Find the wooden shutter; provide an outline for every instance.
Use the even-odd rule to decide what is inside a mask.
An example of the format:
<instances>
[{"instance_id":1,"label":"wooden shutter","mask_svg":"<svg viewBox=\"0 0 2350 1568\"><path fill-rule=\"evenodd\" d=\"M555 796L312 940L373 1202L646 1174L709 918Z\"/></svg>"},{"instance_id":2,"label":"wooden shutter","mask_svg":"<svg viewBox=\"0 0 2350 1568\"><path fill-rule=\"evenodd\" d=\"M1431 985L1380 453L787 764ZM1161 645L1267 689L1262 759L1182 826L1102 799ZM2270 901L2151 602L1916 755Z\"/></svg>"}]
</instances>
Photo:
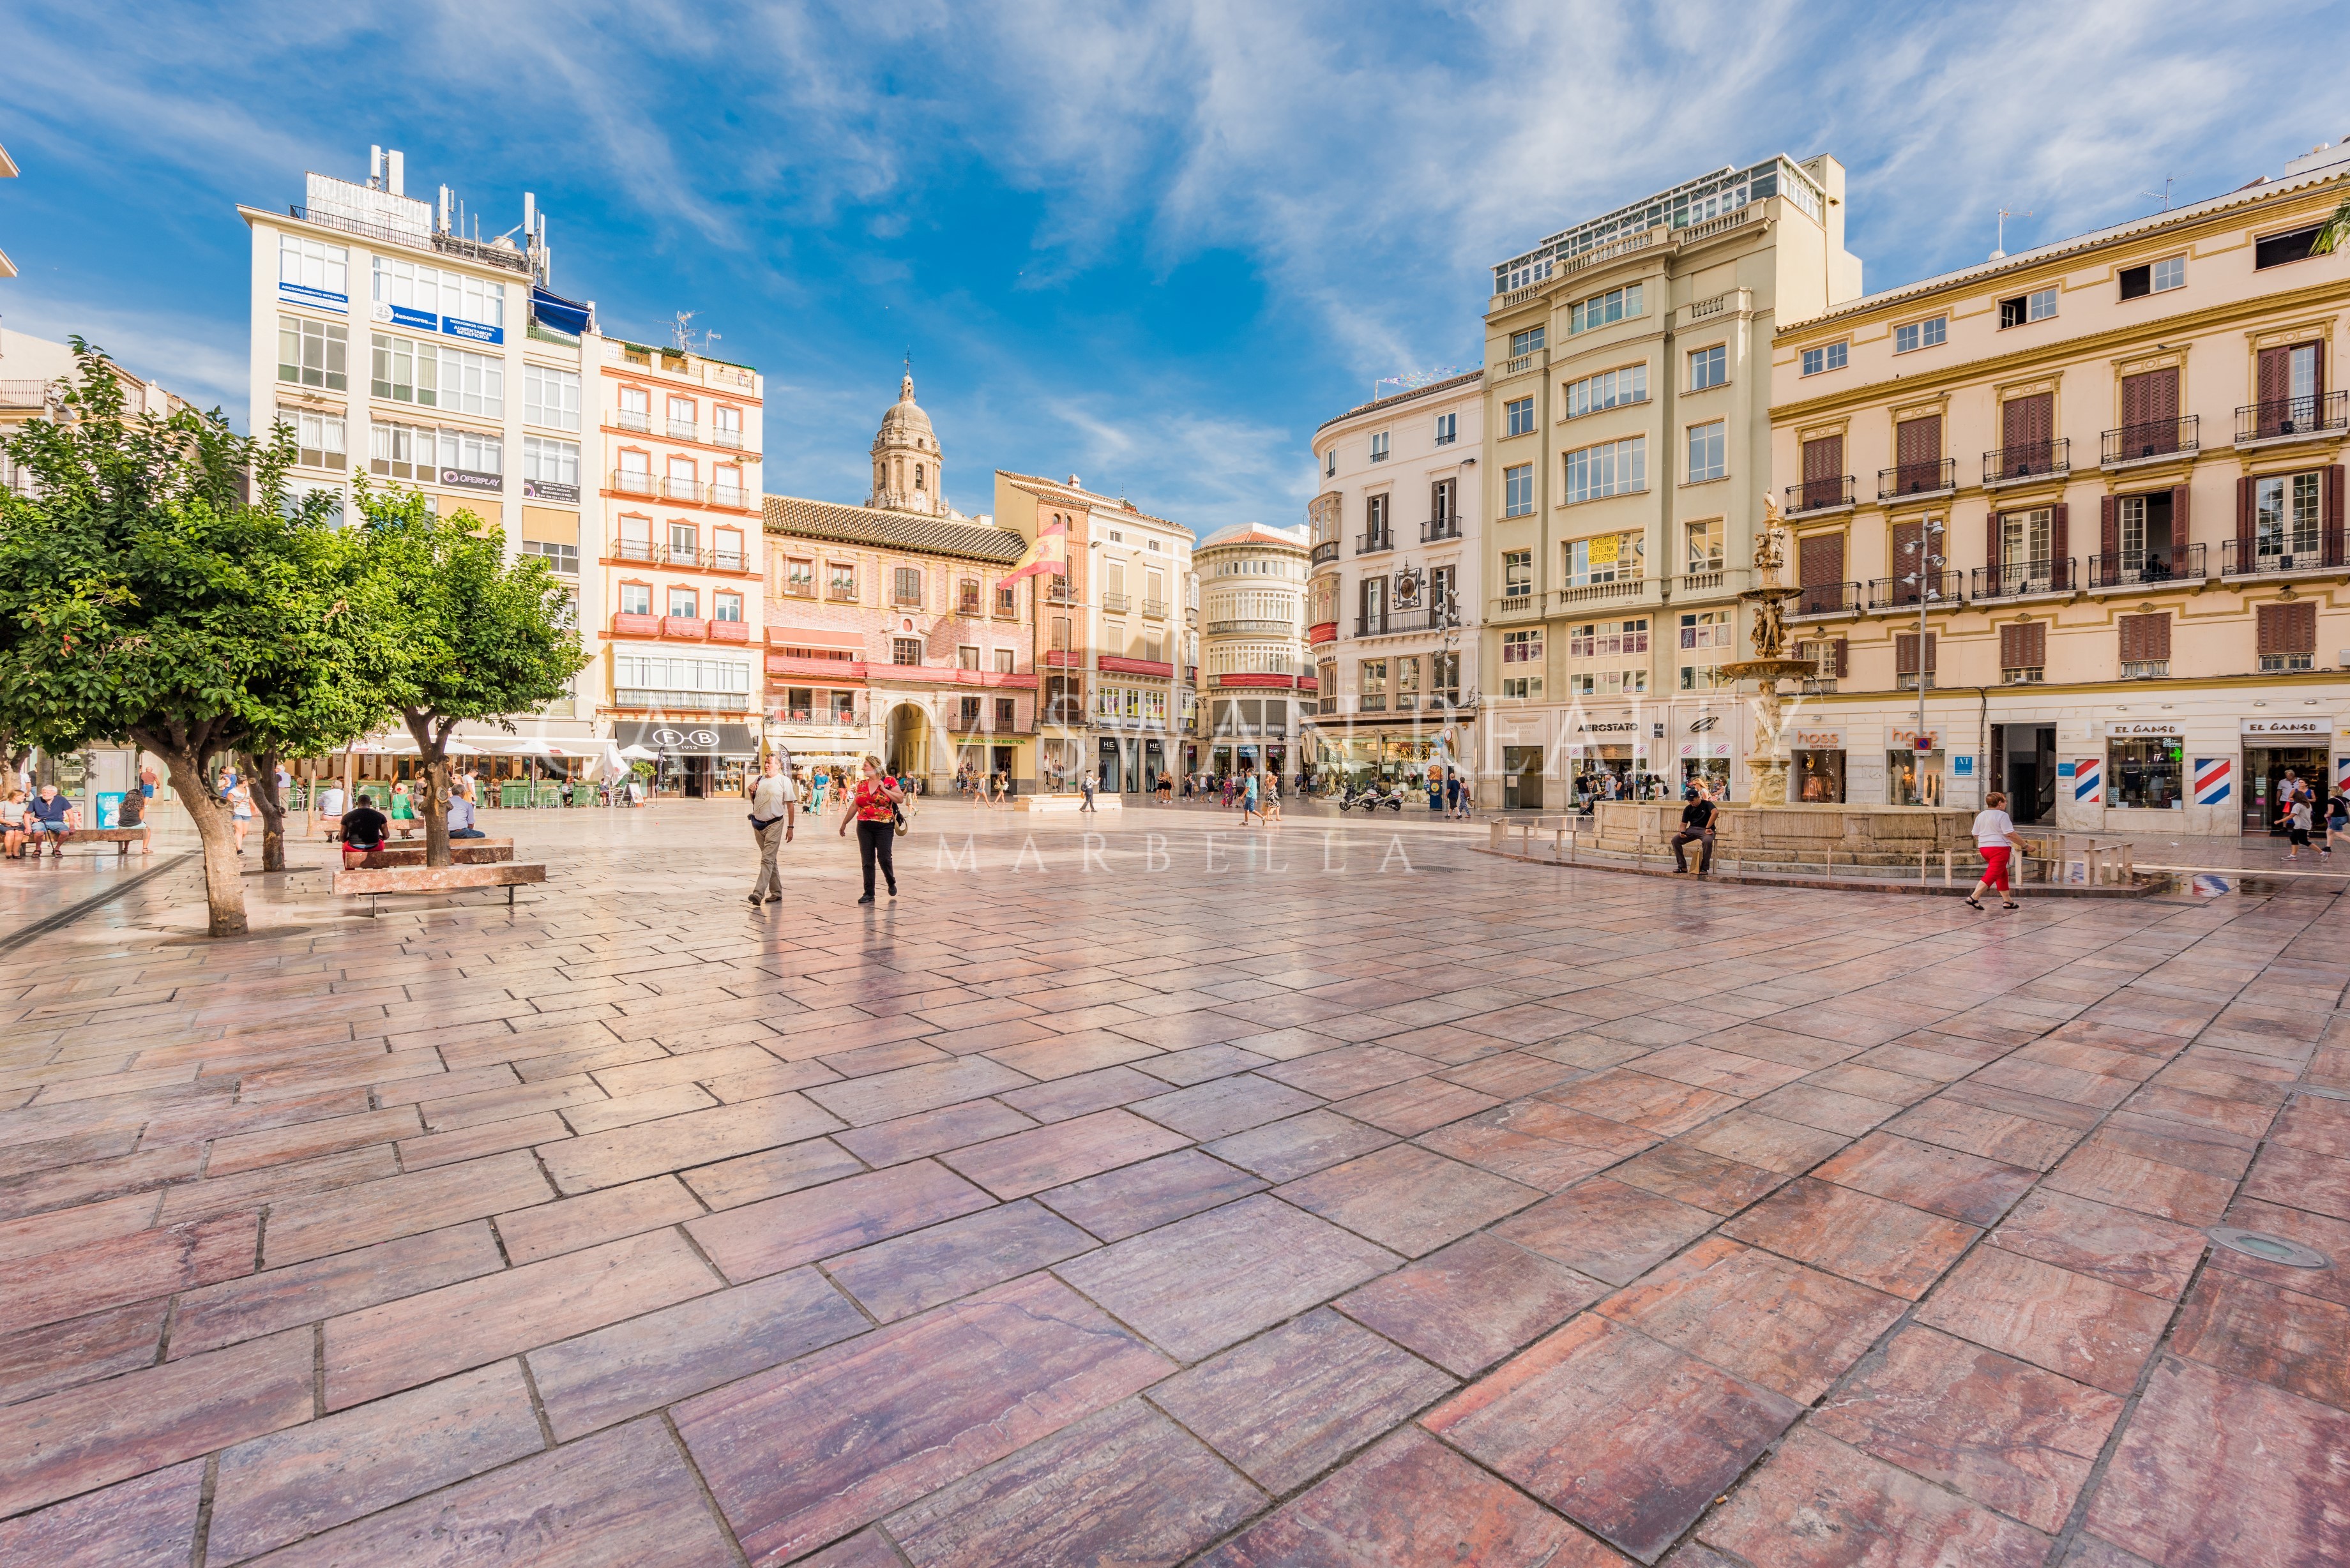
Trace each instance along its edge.
<instances>
[{"instance_id":1,"label":"wooden shutter","mask_svg":"<svg viewBox=\"0 0 2350 1568\"><path fill-rule=\"evenodd\" d=\"M1833 644L1834 671L1836 677L1843 678L1849 674L1849 639L1839 638L1835 639Z\"/></svg>"},{"instance_id":2,"label":"wooden shutter","mask_svg":"<svg viewBox=\"0 0 2350 1568\"><path fill-rule=\"evenodd\" d=\"M1797 541L1798 585L1806 590L1799 602L1801 613L1825 613L1841 607L1837 590L1844 580L1845 535L1841 532L1804 536Z\"/></svg>"},{"instance_id":3,"label":"wooden shutter","mask_svg":"<svg viewBox=\"0 0 2350 1568\"><path fill-rule=\"evenodd\" d=\"M1919 673L1918 659L1919 635L1916 633L1896 635L1897 675L1916 675ZM1930 674L1936 671L1936 647L1938 634L1929 632L1924 635L1924 672Z\"/></svg>"},{"instance_id":4,"label":"wooden shutter","mask_svg":"<svg viewBox=\"0 0 2350 1568\"><path fill-rule=\"evenodd\" d=\"M2237 550L2236 569L2250 570L2255 556L2257 489L2257 478L2248 475L2240 478L2237 484L2237 508L2235 535ZM2174 524L2174 537L2178 536Z\"/></svg>"},{"instance_id":5,"label":"wooden shutter","mask_svg":"<svg viewBox=\"0 0 2350 1568\"><path fill-rule=\"evenodd\" d=\"M2290 397L2290 364L2291 348L2272 348L2258 351L2256 358L2256 400L2263 405L2281 400ZM2268 422L2264 409L2262 423Z\"/></svg>"},{"instance_id":6,"label":"wooden shutter","mask_svg":"<svg viewBox=\"0 0 2350 1568\"><path fill-rule=\"evenodd\" d=\"M2170 657L2170 616L2167 613L2120 617L2117 620L2121 660L2126 663L2167 659Z\"/></svg>"},{"instance_id":7,"label":"wooden shutter","mask_svg":"<svg viewBox=\"0 0 2350 1568\"><path fill-rule=\"evenodd\" d=\"M2057 591L2069 590L2073 586L2070 574L2071 559L2069 556L2069 505L2059 502L2052 509L2050 542L2051 558L2051 587Z\"/></svg>"},{"instance_id":8,"label":"wooden shutter","mask_svg":"<svg viewBox=\"0 0 2350 1568\"><path fill-rule=\"evenodd\" d=\"M2045 662L2046 623L2036 621L2001 627L2001 664L2002 670L2042 668Z\"/></svg>"},{"instance_id":9,"label":"wooden shutter","mask_svg":"<svg viewBox=\"0 0 2350 1568\"><path fill-rule=\"evenodd\" d=\"M2301 600L2257 606L2257 651L2262 654L2314 653L2316 639L2316 601Z\"/></svg>"},{"instance_id":10,"label":"wooden shutter","mask_svg":"<svg viewBox=\"0 0 2350 1568\"><path fill-rule=\"evenodd\" d=\"M1844 472L1844 442L1841 434L1803 442L1803 507L1806 509L1837 504L1843 500L1841 482Z\"/></svg>"},{"instance_id":11,"label":"wooden shutter","mask_svg":"<svg viewBox=\"0 0 2350 1568\"><path fill-rule=\"evenodd\" d=\"M1912 550L1911 545L1922 545L1924 536L1922 522L1897 524L1891 533L1891 574L1894 603L1915 604L1919 598L1921 586L1903 585L1899 580L1913 571L1925 572L1922 547Z\"/></svg>"},{"instance_id":12,"label":"wooden shutter","mask_svg":"<svg viewBox=\"0 0 2350 1568\"><path fill-rule=\"evenodd\" d=\"M2118 571L2118 497L2110 494L2101 498L2099 547L2101 556L2106 557L2101 563L2099 571L2091 574L2093 582L2105 580L2106 575Z\"/></svg>"},{"instance_id":13,"label":"wooden shutter","mask_svg":"<svg viewBox=\"0 0 2350 1568\"><path fill-rule=\"evenodd\" d=\"M1939 415L1901 421L1896 427L1897 489L1905 493L1939 488L1942 421Z\"/></svg>"},{"instance_id":14,"label":"wooden shutter","mask_svg":"<svg viewBox=\"0 0 2350 1568\"><path fill-rule=\"evenodd\" d=\"M2001 408L2003 473L2011 474L2038 471L2049 466L2053 428L2054 393L2043 393L2008 400Z\"/></svg>"},{"instance_id":15,"label":"wooden shutter","mask_svg":"<svg viewBox=\"0 0 2350 1568\"><path fill-rule=\"evenodd\" d=\"M2002 514L1994 509L1988 514L1987 521L1985 560L1989 575L1995 583L2001 564L2002 531Z\"/></svg>"},{"instance_id":16,"label":"wooden shutter","mask_svg":"<svg viewBox=\"0 0 2350 1568\"><path fill-rule=\"evenodd\" d=\"M2132 456L2176 451L2178 400L2178 369L2174 366L2122 379L2122 443L2124 454Z\"/></svg>"},{"instance_id":17,"label":"wooden shutter","mask_svg":"<svg viewBox=\"0 0 2350 1568\"><path fill-rule=\"evenodd\" d=\"M2324 566L2338 566L2345 563L2345 467L2336 463L2324 469L2321 472L2320 503Z\"/></svg>"},{"instance_id":18,"label":"wooden shutter","mask_svg":"<svg viewBox=\"0 0 2350 1568\"><path fill-rule=\"evenodd\" d=\"M2172 488L2171 546L2173 562L2178 568L2184 570L2188 558L2188 545L2190 538L2189 520L2189 500L2192 487L2183 483Z\"/></svg>"}]
</instances>

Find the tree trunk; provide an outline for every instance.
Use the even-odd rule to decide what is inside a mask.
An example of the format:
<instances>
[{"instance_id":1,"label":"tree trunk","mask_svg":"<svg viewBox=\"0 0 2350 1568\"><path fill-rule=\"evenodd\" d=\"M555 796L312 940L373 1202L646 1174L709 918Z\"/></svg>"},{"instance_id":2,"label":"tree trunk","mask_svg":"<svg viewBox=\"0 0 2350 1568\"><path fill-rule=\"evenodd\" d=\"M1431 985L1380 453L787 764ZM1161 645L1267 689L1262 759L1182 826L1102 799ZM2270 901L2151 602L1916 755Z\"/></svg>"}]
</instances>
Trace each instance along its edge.
<instances>
[{"instance_id":1,"label":"tree trunk","mask_svg":"<svg viewBox=\"0 0 2350 1568\"><path fill-rule=\"evenodd\" d=\"M265 872L283 872L286 868L284 834L284 802L278 789L276 776L280 760L276 752L244 753L253 774L251 786L263 823L263 868Z\"/></svg>"},{"instance_id":2,"label":"tree trunk","mask_svg":"<svg viewBox=\"0 0 2350 1568\"><path fill-rule=\"evenodd\" d=\"M453 864L450 847L447 810L452 774L445 750L447 736L430 713L404 712L404 719L419 747L423 796L416 805L426 827L426 867L447 867Z\"/></svg>"},{"instance_id":3,"label":"tree trunk","mask_svg":"<svg viewBox=\"0 0 2350 1568\"><path fill-rule=\"evenodd\" d=\"M208 935L217 938L244 934L248 929L242 881L228 805L213 792L203 776L202 758L192 752L176 748L161 733L133 731L131 736L141 749L162 759L175 792L199 833L203 856L208 909Z\"/></svg>"}]
</instances>

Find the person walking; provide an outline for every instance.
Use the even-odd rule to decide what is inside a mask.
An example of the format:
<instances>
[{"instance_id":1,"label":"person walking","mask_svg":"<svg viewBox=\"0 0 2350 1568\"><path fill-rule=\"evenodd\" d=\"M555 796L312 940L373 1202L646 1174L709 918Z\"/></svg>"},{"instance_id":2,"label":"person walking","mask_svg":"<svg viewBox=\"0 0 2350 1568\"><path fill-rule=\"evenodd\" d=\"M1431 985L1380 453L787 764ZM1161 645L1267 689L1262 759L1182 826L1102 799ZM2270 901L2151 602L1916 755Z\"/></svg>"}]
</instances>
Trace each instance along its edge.
<instances>
[{"instance_id":1,"label":"person walking","mask_svg":"<svg viewBox=\"0 0 2350 1568\"><path fill-rule=\"evenodd\" d=\"M850 820L856 821L864 888L858 904L875 903L875 874L877 862L893 899L897 895L893 854L897 814L905 795L895 780L885 774L879 758L868 754L863 761L864 776L858 784L849 812L845 815L839 833L845 836Z\"/></svg>"},{"instance_id":2,"label":"person walking","mask_svg":"<svg viewBox=\"0 0 2350 1568\"><path fill-rule=\"evenodd\" d=\"M1258 772L1252 768L1243 778L1239 792L1241 800L1243 829L1255 825L1251 818L1260 815L1260 780Z\"/></svg>"},{"instance_id":3,"label":"person walking","mask_svg":"<svg viewBox=\"0 0 2350 1568\"><path fill-rule=\"evenodd\" d=\"M1670 841L1675 857L1677 876L1689 874L1684 846L1695 841L1700 846L1700 865L1697 874L1701 879L1709 874L1715 840L1714 822L1716 808L1705 788L1698 786L1684 807L1680 829Z\"/></svg>"},{"instance_id":4,"label":"person walking","mask_svg":"<svg viewBox=\"0 0 2350 1568\"><path fill-rule=\"evenodd\" d=\"M1981 895L1995 887L2002 895L2002 909L2011 910L2020 907L2014 898L2011 877L2011 862L2022 846L2006 807L2008 796L2002 792L1993 790L1985 796L1985 805L1973 820L1971 830L1986 865L1983 875L1965 900L1970 907L1982 911Z\"/></svg>"},{"instance_id":5,"label":"person walking","mask_svg":"<svg viewBox=\"0 0 2350 1568\"><path fill-rule=\"evenodd\" d=\"M781 846L791 841L795 832L796 792L781 756L771 751L763 758L761 775L753 788L749 815L759 854L759 871L748 900L754 907L781 901L781 886L777 857Z\"/></svg>"},{"instance_id":6,"label":"person walking","mask_svg":"<svg viewBox=\"0 0 2350 1568\"><path fill-rule=\"evenodd\" d=\"M2346 796L2342 787L2337 784L2325 802L2326 839L2322 854L2330 857L2336 838L2350 834L2350 796Z\"/></svg>"},{"instance_id":7,"label":"person walking","mask_svg":"<svg viewBox=\"0 0 2350 1568\"><path fill-rule=\"evenodd\" d=\"M1096 773L1089 769L1084 774L1081 784L1082 802L1080 811L1091 813L1096 811L1095 799L1097 781Z\"/></svg>"},{"instance_id":8,"label":"person walking","mask_svg":"<svg viewBox=\"0 0 2350 1568\"><path fill-rule=\"evenodd\" d=\"M254 815L250 786L232 771L228 775L222 794L230 806L236 854L242 857Z\"/></svg>"},{"instance_id":9,"label":"person walking","mask_svg":"<svg viewBox=\"0 0 2350 1568\"><path fill-rule=\"evenodd\" d=\"M2289 845L2286 859L2292 861L2299 858L2299 850L2310 846L2313 807L2306 787L2298 785L2297 782L2288 799L2280 819L2288 828Z\"/></svg>"}]
</instances>

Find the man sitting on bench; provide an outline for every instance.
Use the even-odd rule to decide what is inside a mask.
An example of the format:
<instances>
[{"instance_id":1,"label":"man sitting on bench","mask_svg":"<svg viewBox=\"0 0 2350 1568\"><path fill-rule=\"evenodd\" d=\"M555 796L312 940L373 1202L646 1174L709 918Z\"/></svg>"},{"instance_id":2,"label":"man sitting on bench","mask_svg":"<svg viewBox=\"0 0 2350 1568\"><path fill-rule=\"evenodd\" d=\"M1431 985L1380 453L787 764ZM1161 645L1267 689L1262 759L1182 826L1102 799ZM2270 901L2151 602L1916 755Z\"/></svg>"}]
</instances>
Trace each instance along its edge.
<instances>
[{"instance_id":1,"label":"man sitting on bench","mask_svg":"<svg viewBox=\"0 0 2350 1568\"><path fill-rule=\"evenodd\" d=\"M469 782L460 778L454 781L447 805L448 837L453 840L484 838L487 835L474 826L474 807Z\"/></svg>"},{"instance_id":2,"label":"man sitting on bench","mask_svg":"<svg viewBox=\"0 0 2350 1568\"><path fill-rule=\"evenodd\" d=\"M70 839L78 824L78 812L70 801L61 796L54 784L41 784L36 799L27 803L25 827L31 836L32 857L38 859L43 843L50 844L49 855L54 858L61 858L64 844Z\"/></svg>"},{"instance_id":3,"label":"man sitting on bench","mask_svg":"<svg viewBox=\"0 0 2350 1568\"><path fill-rule=\"evenodd\" d=\"M345 869L363 868L368 857L384 847L389 827L387 816L363 798L358 805L343 814L339 821Z\"/></svg>"}]
</instances>

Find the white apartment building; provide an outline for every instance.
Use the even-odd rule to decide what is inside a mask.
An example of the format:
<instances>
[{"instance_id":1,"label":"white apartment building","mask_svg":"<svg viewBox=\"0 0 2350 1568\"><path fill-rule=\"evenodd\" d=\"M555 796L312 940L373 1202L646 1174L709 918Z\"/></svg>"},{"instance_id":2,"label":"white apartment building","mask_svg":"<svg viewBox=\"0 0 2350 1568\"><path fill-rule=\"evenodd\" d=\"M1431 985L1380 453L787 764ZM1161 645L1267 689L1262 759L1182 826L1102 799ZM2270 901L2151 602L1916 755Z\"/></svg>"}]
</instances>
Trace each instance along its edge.
<instances>
[{"instance_id":1,"label":"white apartment building","mask_svg":"<svg viewBox=\"0 0 2350 1568\"><path fill-rule=\"evenodd\" d=\"M1193 740L1187 742L1184 771L1219 775L1261 770L1284 779L1297 771L1305 713L1315 703L1316 684L1305 639L1308 555L1307 531L1249 523L1221 530L1200 543L1193 555L1201 603L1200 681L1203 693Z\"/></svg>"},{"instance_id":2,"label":"white apartment building","mask_svg":"<svg viewBox=\"0 0 2350 1568\"><path fill-rule=\"evenodd\" d=\"M464 234L454 192L442 185L436 202L406 194L403 154L376 149L364 183L308 172L302 202L283 210L238 206L252 236L250 385L254 429L282 422L296 437L295 487L348 497L355 469L380 488L421 492L444 516L463 509L502 525L509 552L541 554L567 582L579 579L582 340L593 332L592 307L553 294L545 217L527 195L519 229L487 242ZM590 750L590 704L575 696L519 726L523 736L584 755ZM460 736L489 753L513 752L517 737L486 725Z\"/></svg>"},{"instance_id":3,"label":"white apartment building","mask_svg":"<svg viewBox=\"0 0 2350 1568\"><path fill-rule=\"evenodd\" d=\"M1316 669L1316 711L1308 733L1309 766L1328 779L1359 784L1373 778L1421 780L1432 767L1474 767L1476 727L1484 701L1477 626L1482 603L1482 519L1486 503L1477 478L1485 439L1484 372L1476 370L1364 404L1326 422L1315 434L1317 494L1308 508L1310 566L1306 633Z\"/></svg>"}]
</instances>

